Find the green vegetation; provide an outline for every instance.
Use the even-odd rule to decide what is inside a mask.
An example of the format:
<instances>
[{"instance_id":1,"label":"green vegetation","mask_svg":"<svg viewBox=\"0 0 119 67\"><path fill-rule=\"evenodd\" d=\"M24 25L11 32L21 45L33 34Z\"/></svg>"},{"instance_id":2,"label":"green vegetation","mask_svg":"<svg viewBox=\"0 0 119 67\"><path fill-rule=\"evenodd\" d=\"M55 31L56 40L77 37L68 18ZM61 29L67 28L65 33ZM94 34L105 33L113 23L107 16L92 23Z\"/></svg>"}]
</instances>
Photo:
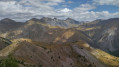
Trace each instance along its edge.
<instances>
[{"instance_id":1,"label":"green vegetation","mask_svg":"<svg viewBox=\"0 0 119 67\"><path fill-rule=\"evenodd\" d=\"M42 65L40 63L38 67L42 67Z\"/></svg>"},{"instance_id":2,"label":"green vegetation","mask_svg":"<svg viewBox=\"0 0 119 67\"><path fill-rule=\"evenodd\" d=\"M19 67L18 63L15 61L17 60L12 57L10 55L8 58L0 60L0 67Z\"/></svg>"},{"instance_id":3,"label":"green vegetation","mask_svg":"<svg viewBox=\"0 0 119 67\"><path fill-rule=\"evenodd\" d=\"M8 39L0 37L0 40L4 42L9 45L13 43Z\"/></svg>"}]
</instances>

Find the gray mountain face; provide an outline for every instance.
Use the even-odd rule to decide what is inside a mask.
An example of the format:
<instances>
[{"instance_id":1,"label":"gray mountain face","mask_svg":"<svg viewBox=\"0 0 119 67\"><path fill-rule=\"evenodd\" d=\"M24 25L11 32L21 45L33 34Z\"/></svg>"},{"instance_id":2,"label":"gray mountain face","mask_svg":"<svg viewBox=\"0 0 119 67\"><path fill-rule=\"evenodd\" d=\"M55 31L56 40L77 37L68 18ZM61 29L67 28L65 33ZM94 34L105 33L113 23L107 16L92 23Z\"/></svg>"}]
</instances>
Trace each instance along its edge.
<instances>
[{"instance_id":1,"label":"gray mountain face","mask_svg":"<svg viewBox=\"0 0 119 67\"><path fill-rule=\"evenodd\" d=\"M83 39L89 42L88 40L90 39L84 34L82 32L75 29L70 28L68 29L65 28L71 27L69 24L73 25L72 27L76 27L75 26L80 24L79 22L74 20L70 18L69 18L65 20L61 20L54 18L54 19L43 17L45 18L39 19L33 18L24 23L22 23L14 22L9 19L9 22L5 21L4 22L4 24L0 24L3 26L1 26L4 32L3 33L2 31L0 36L5 37L12 39L21 38L27 38L32 39L37 41L50 42L64 43L65 42L73 42L78 40ZM5 19L1 20L3 21ZM6 23L8 24L5 24Z\"/></svg>"},{"instance_id":2,"label":"gray mountain face","mask_svg":"<svg viewBox=\"0 0 119 67\"><path fill-rule=\"evenodd\" d=\"M2 19L0 22L0 33L5 33L12 30L16 29L22 25L23 25L23 23L17 22L8 18L4 18L6 19Z\"/></svg>"},{"instance_id":3,"label":"gray mountain face","mask_svg":"<svg viewBox=\"0 0 119 67\"><path fill-rule=\"evenodd\" d=\"M25 23L19 23L9 19L4 19L0 21L0 36L7 37L12 39L17 38L28 38L39 41L48 42L73 42L81 40L85 40L86 42L90 43L90 45L96 48L102 49L103 50L107 52L113 52L119 50L119 32L119 19L117 18L110 19L106 20L96 20L92 22L86 23L84 23L80 25L81 22L76 21L70 18L68 18L65 20L60 20L55 18L53 19L45 17L41 19L32 18L34 19L29 20ZM56 28L52 28L52 26L56 26ZM80 30L78 29L77 31L77 28L81 28ZM74 28L69 28L71 27L76 27ZM67 28L69 29L64 29ZM50 28L49 26L50 24ZM82 28L83 26L83 30ZM60 27L57 27L58 26ZM80 27L77 27L78 26Z\"/></svg>"},{"instance_id":4,"label":"gray mountain face","mask_svg":"<svg viewBox=\"0 0 119 67\"><path fill-rule=\"evenodd\" d=\"M96 28L91 30L85 31L83 32L87 33L87 36L88 34L93 41L94 43L93 47L94 46L96 46L98 48L108 52L111 52L119 50L119 35L118 37L119 33L119 19L117 18L112 18L114 19L102 20L98 20L88 23L87 23L81 26L83 26L87 28ZM90 35L91 34L93 35Z\"/></svg>"},{"instance_id":5,"label":"gray mountain face","mask_svg":"<svg viewBox=\"0 0 119 67\"><path fill-rule=\"evenodd\" d=\"M44 17L41 19L39 20L45 23L49 24L53 26L65 27L66 28L76 27L82 23L84 22L82 22L76 21L70 18L68 18L65 20L61 20L56 18L52 19L50 18Z\"/></svg>"}]
</instances>

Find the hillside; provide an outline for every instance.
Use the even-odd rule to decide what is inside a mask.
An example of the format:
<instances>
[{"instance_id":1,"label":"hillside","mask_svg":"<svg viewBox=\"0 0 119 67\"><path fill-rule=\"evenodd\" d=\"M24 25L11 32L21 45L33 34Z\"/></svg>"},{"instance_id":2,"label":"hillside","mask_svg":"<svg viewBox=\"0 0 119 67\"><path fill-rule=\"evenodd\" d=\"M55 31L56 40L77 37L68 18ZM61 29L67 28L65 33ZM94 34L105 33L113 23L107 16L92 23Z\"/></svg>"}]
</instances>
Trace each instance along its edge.
<instances>
[{"instance_id":1,"label":"hillside","mask_svg":"<svg viewBox=\"0 0 119 67\"><path fill-rule=\"evenodd\" d=\"M1 20L0 21L0 34L3 33L8 33L6 32L14 30L23 25L23 23L19 22L17 22L8 18L6 18Z\"/></svg>"},{"instance_id":2,"label":"hillside","mask_svg":"<svg viewBox=\"0 0 119 67\"><path fill-rule=\"evenodd\" d=\"M119 31L118 33L119 29L119 26L118 28L119 24L119 19L117 18L111 18L113 19L103 20L98 20L88 23L81 25L78 27L76 28L79 30L85 31L83 32L86 33L89 37L90 35L90 37L93 41L93 42L96 44L91 46L95 46L96 45L95 49L96 48L98 48L105 51L109 53L109 52L113 52L119 50L118 42L119 36L118 38Z\"/></svg>"},{"instance_id":3,"label":"hillside","mask_svg":"<svg viewBox=\"0 0 119 67\"><path fill-rule=\"evenodd\" d=\"M13 56L17 61L16 64L17 62L20 66L21 67L31 67L36 66L36 67L40 66L45 67L53 67L51 66L59 67L63 66L64 67L73 67L71 66L78 67L96 67L94 66L99 67L117 67L119 66L118 63L119 63L118 60L119 58L117 57L115 57L98 49L95 49L90 46L86 42L82 41L76 42L76 43L61 45L51 44L35 41L33 41L29 39L16 39L12 41L14 43L8 46L4 49L1 52L0 50L0 55L1 57L5 56L9 56L9 54ZM114 64L109 64L112 63ZM9 47L9 51L8 49Z\"/></svg>"},{"instance_id":4,"label":"hillside","mask_svg":"<svg viewBox=\"0 0 119 67\"><path fill-rule=\"evenodd\" d=\"M11 41L5 38L0 37L0 50L4 49L4 48L12 43Z\"/></svg>"},{"instance_id":5,"label":"hillside","mask_svg":"<svg viewBox=\"0 0 119 67\"><path fill-rule=\"evenodd\" d=\"M27 67L31 67L36 66L36 67L40 66L45 67L62 67L60 66L67 67L72 67L72 66L76 67L80 66L81 67L89 67L87 66L95 67L95 65L89 61L84 57L83 56L78 54L72 49L70 45L66 44L68 45L60 45L50 44L34 41L33 41L29 39L17 39L19 40L15 40L12 42L14 43L8 46L4 49L1 52L0 50L0 54L1 58L3 56L8 56L10 53L14 58L18 59L16 60L24 63L22 64L18 62L17 63L21 65L19 66ZM9 47L9 51L8 49ZM77 59L78 58L80 59Z\"/></svg>"},{"instance_id":6,"label":"hillside","mask_svg":"<svg viewBox=\"0 0 119 67\"><path fill-rule=\"evenodd\" d=\"M1 36L5 36L7 38L11 39L26 38L31 39L37 41L52 43L66 43L71 42L69 43L74 42L80 40L84 40L88 42L90 42L90 38L88 38L88 36L81 31L76 30L75 28L71 28L65 29L66 28L56 26L52 26L48 24L43 24L43 22L39 22L32 20L31 20L27 22L23 25L17 29L6 33L2 33Z\"/></svg>"},{"instance_id":7,"label":"hillside","mask_svg":"<svg viewBox=\"0 0 119 67\"><path fill-rule=\"evenodd\" d=\"M80 24L78 22L70 18L69 18L65 20L61 20L54 18L55 19L47 18L38 19L34 18L29 20L23 23L19 22L17 22L7 18L0 21L1 28L0 29L0 63L4 63L5 64L10 63L6 61L10 59L11 59L11 63L12 62L16 65L22 67L118 67L118 59L119 61L118 55L116 55L114 54L118 54L118 49L119 51L118 44L118 32L119 26L118 28L119 22L118 24L119 20L118 18L114 18L106 20L96 20L88 23L84 23L79 25L75 27L68 28L66 25L66 27L58 25L61 21L62 23L61 25L65 23L78 24ZM52 23L56 23L54 24L52 26ZM114 55L116 56L112 56L112 55ZM114 63L112 64L109 63ZM50 23L51 21L51 25Z\"/></svg>"}]
</instances>

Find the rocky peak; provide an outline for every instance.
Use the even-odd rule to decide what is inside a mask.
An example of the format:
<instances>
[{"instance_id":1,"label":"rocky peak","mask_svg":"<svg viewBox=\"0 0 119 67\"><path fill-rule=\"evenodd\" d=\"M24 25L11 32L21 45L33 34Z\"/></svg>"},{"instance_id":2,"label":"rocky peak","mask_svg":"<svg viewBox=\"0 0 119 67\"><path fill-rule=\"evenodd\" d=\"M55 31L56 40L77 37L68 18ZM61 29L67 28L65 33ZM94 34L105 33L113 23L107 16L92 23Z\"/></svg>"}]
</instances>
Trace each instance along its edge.
<instances>
[{"instance_id":1,"label":"rocky peak","mask_svg":"<svg viewBox=\"0 0 119 67\"><path fill-rule=\"evenodd\" d=\"M29 20L34 20L35 21L40 20L36 18L33 18Z\"/></svg>"},{"instance_id":2,"label":"rocky peak","mask_svg":"<svg viewBox=\"0 0 119 67\"><path fill-rule=\"evenodd\" d=\"M65 20L74 20L72 18L68 18Z\"/></svg>"},{"instance_id":3,"label":"rocky peak","mask_svg":"<svg viewBox=\"0 0 119 67\"><path fill-rule=\"evenodd\" d=\"M39 20L41 19L33 18L29 19L31 20L26 21L25 25L26 24L33 24L41 21Z\"/></svg>"},{"instance_id":4,"label":"rocky peak","mask_svg":"<svg viewBox=\"0 0 119 67\"><path fill-rule=\"evenodd\" d=\"M67 18L65 21L70 23L73 24L78 24L81 23L71 18Z\"/></svg>"},{"instance_id":5,"label":"rocky peak","mask_svg":"<svg viewBox=\"0 0 119 67\"><path fill-rule=\"evenodd\" d=\"M51 20L53 19L48 17L44 17L39 20Z\"/></svg>"},{"instance_id":6,"label":"rocky peak","mask_svg":"<svg viewBox=\"0 0 119 67\"><path fill-rule=\"evenodd\" d=\"M40 21L40 20L36 18L33 18L29 20L26 22L32 21L36 22L39 21Z\"/></svg>"}]
</instances>

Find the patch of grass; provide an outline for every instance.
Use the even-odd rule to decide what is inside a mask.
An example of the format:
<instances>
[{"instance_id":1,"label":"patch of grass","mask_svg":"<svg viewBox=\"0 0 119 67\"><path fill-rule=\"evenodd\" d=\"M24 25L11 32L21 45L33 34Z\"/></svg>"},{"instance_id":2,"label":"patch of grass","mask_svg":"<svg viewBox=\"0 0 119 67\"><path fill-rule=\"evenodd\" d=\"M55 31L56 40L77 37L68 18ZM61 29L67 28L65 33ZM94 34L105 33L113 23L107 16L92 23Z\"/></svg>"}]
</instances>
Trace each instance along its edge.
<instances>
[{"instance_id":1,"label":"patch of grass","mask_svg":"<svg viewBox=\"0 0 119 67\"><path fill-rule=\"evenodd\" d=\"M18 63L15 61L17 60L12 57L10 55L8 58L0 60L0 67L19 67Z\"/></svg>"},{"instance_id":2,"label":"patch of grass","mask_svg":"<svg viewBox=\"0 0 119 67\"><path fill-rule=\"evenodd\" d=\"M96 54L92 54L95 55L97 58L98 59L102 62L110 67L119 67L119 58L111 55L101 50L97 49L95 53Z\"/></svg>"}]
</instances>

